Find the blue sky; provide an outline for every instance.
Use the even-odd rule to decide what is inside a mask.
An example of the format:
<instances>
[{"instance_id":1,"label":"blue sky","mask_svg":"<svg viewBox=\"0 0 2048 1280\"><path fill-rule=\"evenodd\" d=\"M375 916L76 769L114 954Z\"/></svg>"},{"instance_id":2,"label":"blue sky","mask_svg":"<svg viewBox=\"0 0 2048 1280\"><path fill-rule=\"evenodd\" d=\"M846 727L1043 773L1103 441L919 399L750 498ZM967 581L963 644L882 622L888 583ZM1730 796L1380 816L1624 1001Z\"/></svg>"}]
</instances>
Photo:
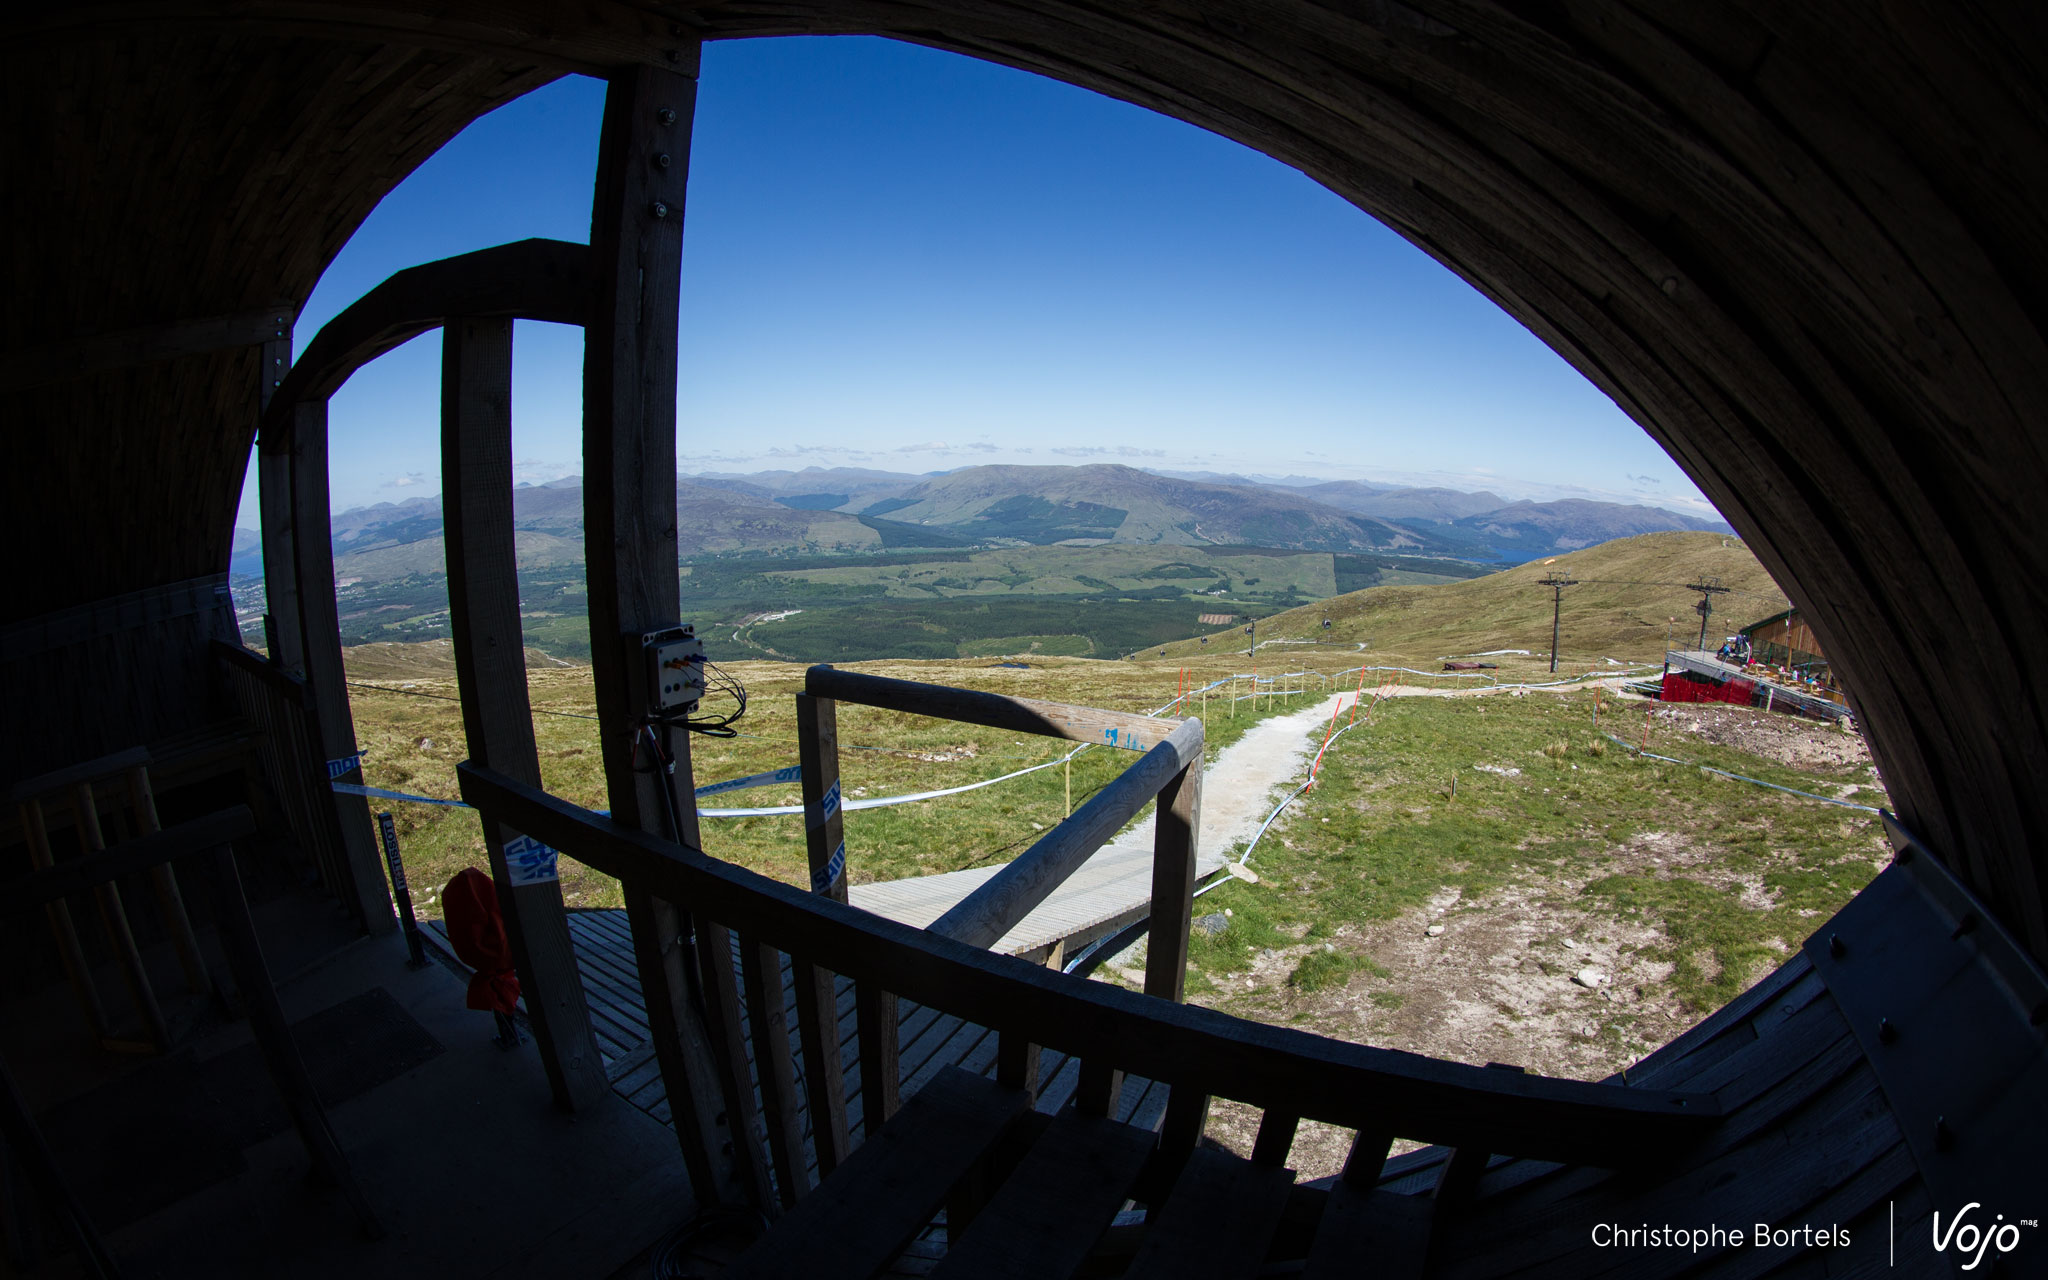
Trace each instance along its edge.
<instances>
[{"instance_id":1,"label":"blue sky","mask_svg":"<svg viewBox=\"0 0 2048 1280\"><path fill-rule=\"evenodd\" d=\"M1281 163L1194 127L1060 83L945 53L872 38L795 38L709 44L704 52L686 212L679 403L682 470L736 472L835 464L919 473L989 462L1045 464L1114 461L1159 468L1437 483L1517 497L1589 496L1707 513L1705 501L1669 458L1597 390L1493 304L1358 209ZM296 343L396 269L532 235L585 242L603 84L572 76L482 118L391 192L331 265L298 320ZM438 335L425 335L360 372L332 401L332 496L335 510L438 493ZM515 468L536 483L580 472L580 330L524 322L515 332ZM256 525L252 482L238 524Z\"/></svg>"}]
</instances>

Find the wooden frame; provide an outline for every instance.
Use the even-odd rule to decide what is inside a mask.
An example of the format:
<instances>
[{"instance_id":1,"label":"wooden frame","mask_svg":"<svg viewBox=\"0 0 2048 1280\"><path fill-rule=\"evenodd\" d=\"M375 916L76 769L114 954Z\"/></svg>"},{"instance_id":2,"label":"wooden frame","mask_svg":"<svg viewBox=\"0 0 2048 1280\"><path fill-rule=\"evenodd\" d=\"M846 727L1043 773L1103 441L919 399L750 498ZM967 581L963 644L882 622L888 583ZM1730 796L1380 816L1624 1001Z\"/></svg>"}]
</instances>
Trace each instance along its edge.
<instances>
[{"instance_id":1,"label":"wooden frame","mask_svg":"<svg viewBox=\"0 0 2048 1280\"><path fill-rule=\"evenodd\" d=\"M808 955L819 965L1031 1043L1055 1045L1082 1058L1173 1085L1175 1099L1226 1096L1285 1114L1367 1131L1538 1159L1619 1167L1676 1157L1718 1123L1721 1107L1711 1095L1554 1079L1449 1063L1255 1023L1082 980L879 918L621 826L471 763L458 766L463 797L472 805L537 836L597 869L694 907L753 941Z\"/></svg>"},{"instance_id":2,"label":"wooden frame","mask_svg":"<svg viewBox=\"0 0 2048 1280\"><path fill-rule=\"evenodd\" d=\"M1138 761L929 927L934 934L979 947L991 947L1053 892L1156 796L1161 800L1155 824L1152 912L1155 926L1147 957L1146 992L1175 1001L1182 997L1195 864L1204 729L1199 719L1172 720L846 672L822 665L809 668L798 706L799 745L814 888L845 902L845 850L840 809L835 703L840 701L1145 753Z\"/></svg>"},{"instance_id":3,"label":"wooden frame","mask_svg":"<svg viewBox=\"0 0 2048 1280\"><path fill-rule=\"evenodd\" d=\"M452 632L466 738L471 758L488 760L500 771L538 786L540 776L527 683L514 548L511 398L513 320L498 316L452 318L444 325L442 411L444 531ZM487 819L482 823L491 872L537 1046L556 1104L567 1110L586 1109L607 1097L610 1088L590 1021L558 879L515 876L506 849L519 834Z\"/></svg>"}]
</instances>

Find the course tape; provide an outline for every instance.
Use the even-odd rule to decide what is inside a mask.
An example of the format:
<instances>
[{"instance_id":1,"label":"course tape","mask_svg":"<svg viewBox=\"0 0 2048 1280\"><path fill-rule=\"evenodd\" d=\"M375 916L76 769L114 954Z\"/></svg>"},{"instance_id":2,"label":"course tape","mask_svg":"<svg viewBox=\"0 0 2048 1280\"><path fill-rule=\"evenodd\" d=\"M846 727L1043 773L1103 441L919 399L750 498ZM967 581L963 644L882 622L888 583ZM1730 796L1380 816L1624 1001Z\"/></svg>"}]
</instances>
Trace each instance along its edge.
<instances>
[{"instance_id":1,"label":"course tape","mask_svg":"<svg viewBox=\"0 0 2048 1280\"><path fill-rule=\"evenodd\" d=\"M1799 790L1747 776L1645 751L1603 731L1602 735L1628 751L1642 758L1696 768L1704 772L1741 781L1829 804L1875 814L1882 812L1879 808Z\"/></svg>"},{"instance_id":2,"label":"course tape","mask_svg":"<svg viewBox=\"0 0 2048 1280\"><path fill-rule=\"evenodd\" d=\"M1082 748L1077 748L1061 757L996 777L955 787L891 796L843 800L841 807L847 811L886 807L968 792L1059 765L1069 759ZM805 809L800 805L751 808L702 808L698 812L703 817L747 817L801 814Z\"/></svg>"},{"instance_id":3,"label":"course tape","mask_svg":"<svg viewBox=\"0 0 2048 1280\"><path fill-rule=\"evenodd\" d=\"M336 793L366 797L398 800L449 807L470 808L465 802L422 796L346 783L334 782L331 786Z\"/></svg>"},{"instance_id":4,"label":"course tape","mask_svg":"<svg viewBox=\"0 0 2048 1280\"><path fill-rule=\"evenodd\" d=\"M784 768L708 785L696 788L694 794L701 797L761 786L801 781L801 765L795 765Z\"/></svg>"}]
</instances>

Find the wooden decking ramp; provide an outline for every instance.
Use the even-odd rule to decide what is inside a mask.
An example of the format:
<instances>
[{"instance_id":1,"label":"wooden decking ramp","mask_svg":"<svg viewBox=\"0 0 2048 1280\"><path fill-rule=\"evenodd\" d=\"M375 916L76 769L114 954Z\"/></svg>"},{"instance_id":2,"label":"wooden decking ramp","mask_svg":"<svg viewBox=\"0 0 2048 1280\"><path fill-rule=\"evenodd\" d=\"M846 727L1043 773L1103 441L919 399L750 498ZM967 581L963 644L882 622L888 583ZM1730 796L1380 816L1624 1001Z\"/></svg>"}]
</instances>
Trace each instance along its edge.
<instances>
[{"instance_id":1,"label":"wooden decking ramp","mask_svg":"<svg viewBox=\"0 0 2048 1280\"><path fill-rule=\"evenodd\" d=\"M1153 851L1149 844L1142 847L1108 846L1099 850L1049 897L989 949L1002 954L1030 955L1064 943L1069 951L1140 920L1148 913L1152 887ZM986 867L894 881L849 885L850 904L919 929L927 927L1001 870L1004 863ZM1226 873L1221 852L1206 852L1196 855L1196 887Z\"/></svg>"}]
</instances>

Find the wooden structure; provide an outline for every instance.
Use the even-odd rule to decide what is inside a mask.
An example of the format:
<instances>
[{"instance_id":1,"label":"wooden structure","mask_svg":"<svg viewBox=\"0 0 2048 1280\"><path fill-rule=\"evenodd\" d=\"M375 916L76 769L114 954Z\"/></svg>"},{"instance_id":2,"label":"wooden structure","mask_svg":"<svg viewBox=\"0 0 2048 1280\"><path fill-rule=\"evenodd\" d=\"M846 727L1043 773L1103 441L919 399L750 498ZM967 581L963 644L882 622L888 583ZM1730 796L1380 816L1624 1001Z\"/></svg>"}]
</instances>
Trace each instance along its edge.
<instances>
[{"instance_id":1,"label":"wooden structure","mask_svg":"<svg viewBox=\"0 0 2048 1280\"><path fill-rule=\"evenodd\" d=\"M1867 1225L1881 1203L1952 1214L1972 1198L2020 1218L2048 1199L2037 1154L2048 932L2047 676L2023 659L2048 621L2048 539L2029 504L2048 482L2039 424L2048 408L2048 155L2040 100L2048 33L2020 3L1530 5L1502 0L1104 5L1062 0L836 0L167 4L83 0L0 17L6 134L9 291L0 310L0 400L10 454L0 493L23 562L0 620L0 785L129 746L219 733L235 708L214 644L236 638L220 592L239 477L256 445L277 662L305 691L289 753L346 780L354 760L326 545L326 398L357 364L421 328L444 327L450 572L470 755L464 786L479 807L556 1102L586 1108L609 1097L547 846L622 877L651 1042L696 1196L834 1224L862 1164L889 1171L942 1135L949 1155L866 1216L871 1254L920 1212L954 1203L965 1270L1043 1208L1043 1169L1089 1152L1101 1171L1077 1214L1135 1195L1154 1210L1131 1266L1176 1267L1217 1202L1249 1206L1247 1226L1212 1265L1385 1254L1444 1275L1662 1273L1696 1265L1676 1253L1598 1253L1583 1228L1685 1207ZM685 185L701 42L810 32L889 34L1043 73L1208 126L1302 170L1428 251L1556 348L1662 444L1758 552L1838 666L1894 797L1902 860L1771 981L1630 1075L1603 1087L1413 1060L1185 1009L1164 963L1141 996L1100 990L980 949L1094 837L1083 822L921 932L867 917L838 902L830 704L879 692L820 672L803 702L811 861L821 895L774 886L699 855L685 733L646 720L636 637L677 622L674 395ZM504 456L510 320L525 316L584 324L589 615L612 818L604 822L539 795L517 649ZM608 80L589 246L518 244L399 274L292 357L288 322L337 248L392 185L473 118L566 71ZM952 1080L867 1136L897 1106L899 998L993 1031L1000 1093ZM364 807L325 796L330 886L366 930L390 927ZM1288 1189L1277 1172L1301 1116L1357 1128L1353 1169L1338 1189ZM1040 1133L1016 1128L1038 1045L1077 1056L1076 1118ZM1212 1094L1266 1112L1251 1170L1189 1155ZM852 980L864 1147L832 1107L834 973ZM1129 784L1192 828L1195 780L1169 727ZM1109 1118L1123 1072L1167 1083L1174 1101L1145 1155ZM1186 868L1167 858L1154 870L1168 935L1184 929ZM798 1178L797 1061L821 1184ZM1381 1159L1394 1136L1440 1144L1411 1166ZM1766 1269L1755 1253L1726 1256L1728 1275ZM642 750L674 763L672 774L634 769Z\"/></svg>"},{"instance_id":2,"label":"wooden structure","mask_svg":"<svg viewBox=\"0 0 2048 1280\"><path fill-rule=\"evenodd\" d=\"M1793 670L1826 676L1829 665L1820 641L1810 624L1793 608L1741 628L1741 634L1749 638L1753 660Z\"/></svg>"}]
</instances>

